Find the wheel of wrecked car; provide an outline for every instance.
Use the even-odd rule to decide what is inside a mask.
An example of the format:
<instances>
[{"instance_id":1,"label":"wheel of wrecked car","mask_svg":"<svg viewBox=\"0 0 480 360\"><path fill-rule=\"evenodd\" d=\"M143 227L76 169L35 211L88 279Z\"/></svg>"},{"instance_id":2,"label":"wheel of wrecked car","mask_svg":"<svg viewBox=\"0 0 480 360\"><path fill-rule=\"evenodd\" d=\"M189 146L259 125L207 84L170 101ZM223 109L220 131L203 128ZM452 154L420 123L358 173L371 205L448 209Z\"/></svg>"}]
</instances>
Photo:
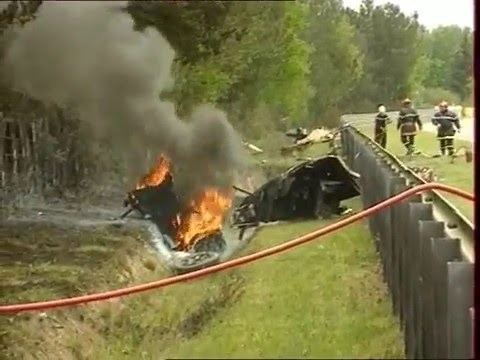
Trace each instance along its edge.
<instances>
[{"instance_id":1,"label":"wheel of wrecked car","mask_svg":"<svg viewBox=\"0 0 480 360\"><path fill-rule=\"evenodd\" d=\"M219 262L220 258L219 254L214 252L198 252L200 253L195 253L187 257L176 260L174 264L175 270L180 273L190 272L204 268L215 264Z\"/></svg>"},{"instance_id":2,"label":"wheel of wrecked car","mask_svg":"<svg viewBox=\"0 0 480 360\"><path fill-rule=\"evenodd\" d=\"M194 244L193 249L195 253L205 252L209 252L222 253L226 247L226 243L223 237L221 231L201 239Z\"/></svg>"}]
</instances>

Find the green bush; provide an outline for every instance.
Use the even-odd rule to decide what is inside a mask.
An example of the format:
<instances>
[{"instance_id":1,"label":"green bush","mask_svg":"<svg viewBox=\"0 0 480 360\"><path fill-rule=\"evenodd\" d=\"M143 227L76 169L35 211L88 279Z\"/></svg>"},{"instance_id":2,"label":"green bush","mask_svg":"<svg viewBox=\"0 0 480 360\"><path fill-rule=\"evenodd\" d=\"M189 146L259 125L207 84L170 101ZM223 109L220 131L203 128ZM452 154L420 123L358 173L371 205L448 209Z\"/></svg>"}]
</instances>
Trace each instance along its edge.
<instances>
[{"instance_id":1,"label":"green bush","mask_svg":"<svg viewBox=\"0 0 480 360\"><path fill-rule=\"evenodd\" d=\"M426 88L420 91L419 90L418 98L414 99L415 103L419 106L434 106L439 104L443 100L447 101L451 104L460 104L460 100L459 96L451 91L441 88Z\"/></svg>"}]
</instances>

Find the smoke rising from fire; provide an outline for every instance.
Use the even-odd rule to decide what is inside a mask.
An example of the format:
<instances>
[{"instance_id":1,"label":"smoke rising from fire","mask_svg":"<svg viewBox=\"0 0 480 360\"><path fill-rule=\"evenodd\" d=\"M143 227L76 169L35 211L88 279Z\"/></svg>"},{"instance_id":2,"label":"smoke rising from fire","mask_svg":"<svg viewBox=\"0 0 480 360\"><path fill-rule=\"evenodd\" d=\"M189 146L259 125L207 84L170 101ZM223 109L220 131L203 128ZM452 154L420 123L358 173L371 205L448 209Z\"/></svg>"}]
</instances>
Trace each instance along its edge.
<instances>
[{"instance_id":1,"label":"smoke rising from fire","mask_svg":"<svg viewBox=\"0 0 480 360\"><path fill-rule=\"evenodd\" d=\"M130 167L138 176L145 171L144 155L147 148L155 155L164 153L171 159L175 167L180 164L182 170L174 175L180 191L193 191L200 186L219 186L228 185L236 168L241 165L241 143L234 130L228 122L224 113L209 106L201 106L192 114L189 123L177 118L173 104L160 100L159 93L172 85L171 68L175 54L168 42L153 27L141 32L133 30L133 19L120 9L126 7L126 2L109 1L95 2L64 2L57 1L42 3L35 20L28 23L15 33L5 55L2 70L14 88L42 101L74 108L80 119L88 124L99 138L108 139L114 150L121 151L130 158Z\"/></svg>"}]
</instances>

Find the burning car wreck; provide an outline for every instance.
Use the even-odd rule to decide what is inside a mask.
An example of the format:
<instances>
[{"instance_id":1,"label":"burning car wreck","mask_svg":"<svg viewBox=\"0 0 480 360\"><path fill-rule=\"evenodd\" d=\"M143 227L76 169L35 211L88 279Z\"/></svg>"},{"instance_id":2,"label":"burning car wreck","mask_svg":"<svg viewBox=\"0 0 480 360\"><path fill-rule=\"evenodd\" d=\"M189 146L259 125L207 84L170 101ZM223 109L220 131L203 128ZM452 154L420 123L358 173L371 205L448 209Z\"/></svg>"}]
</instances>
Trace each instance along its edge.
<instances>
[{"instance_id":1,"label":"burning car wreck","mask_svg":"<svg viewBox=\"0 0 480 360\"><path fill-rule=\"evenodd\" d=\"M222 228L227 213L232 206L234 198L233 188L247 195L232 210L231 225L239 231L238 241L244 242L247 229L255 229L262 223L300 218L327 218L333 215L344 215L348 209L339 205L342 201L358 196L360 192L358 183L359 175L351 171L338 156L329 156L307 161L293 167L281 175L267 182L253 193L234 187L228 190L224 189L205 188L189 201L183 203L176 194L171 169L171 163L162 155L149 172L137 184L135 189L129 192L124 205L130 208L120 217L124 217L135 210L154 224L162 247L172 256L171 269L177 272L188 272L218 263L227 247Z\"/></svg>"},{"instance_id":2,"label":"burning car wreck","mask_svg":"<svg viewBox=\"0 0 480 360\"><path fill-rule=\"evenodd\" d=\"M129 192L123 205L130 208L120 217L123 218L133 211L139 212L142 216L155 224L163 245L172 253L176 254L172 268L178 272L191 271L220 262L220 254L226 249L226 243L221 231L224 217L231 205L233 196L233 190L223 191L219 189L207 188L202 191L195 197L185 204L181 202L175 191L173 177L171 171L171 163L164 156L160 156L148 174L143 177L137 184L135 190Z\"/></svg>"},{"instance_id":3,"label":"burning car wreck","mask_svg":"<svg viewBox=\"0 0 480 360\"><path fill-rule=\"evenodd\" d=\"M304 162L291 168L283 174L267 182L253 193L246 196L240 204L234 209L232 222L237 226L255 226L261 223L299 218L327 218L333 215L342 215L350 210L340 205L341 201L358 196L360 192L358 181L359 176L348 168L341 158L334 156L326 156L320 158Z\"/></svg>"}]
</instances>

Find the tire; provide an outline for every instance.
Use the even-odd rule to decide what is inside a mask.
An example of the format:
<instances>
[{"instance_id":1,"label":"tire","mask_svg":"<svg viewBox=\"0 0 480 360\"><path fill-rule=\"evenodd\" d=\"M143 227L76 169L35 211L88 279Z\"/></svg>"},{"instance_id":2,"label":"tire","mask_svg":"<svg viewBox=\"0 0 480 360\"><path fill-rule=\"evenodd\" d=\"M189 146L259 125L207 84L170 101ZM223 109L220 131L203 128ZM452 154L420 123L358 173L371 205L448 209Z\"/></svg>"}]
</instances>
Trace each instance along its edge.
<instances>
[{"instance_id":1,"label":"tire","mask_svg":"<svg viewBox=\"0 0 480 360\"><path fill-rule=\"evenodd\" d=\"M177 273L185 273L201 269L219 263L220 257L218 253L212 252L200 252L189 255L191 256L175 260L174 267Z\"/></svg>"}]
</instances>

